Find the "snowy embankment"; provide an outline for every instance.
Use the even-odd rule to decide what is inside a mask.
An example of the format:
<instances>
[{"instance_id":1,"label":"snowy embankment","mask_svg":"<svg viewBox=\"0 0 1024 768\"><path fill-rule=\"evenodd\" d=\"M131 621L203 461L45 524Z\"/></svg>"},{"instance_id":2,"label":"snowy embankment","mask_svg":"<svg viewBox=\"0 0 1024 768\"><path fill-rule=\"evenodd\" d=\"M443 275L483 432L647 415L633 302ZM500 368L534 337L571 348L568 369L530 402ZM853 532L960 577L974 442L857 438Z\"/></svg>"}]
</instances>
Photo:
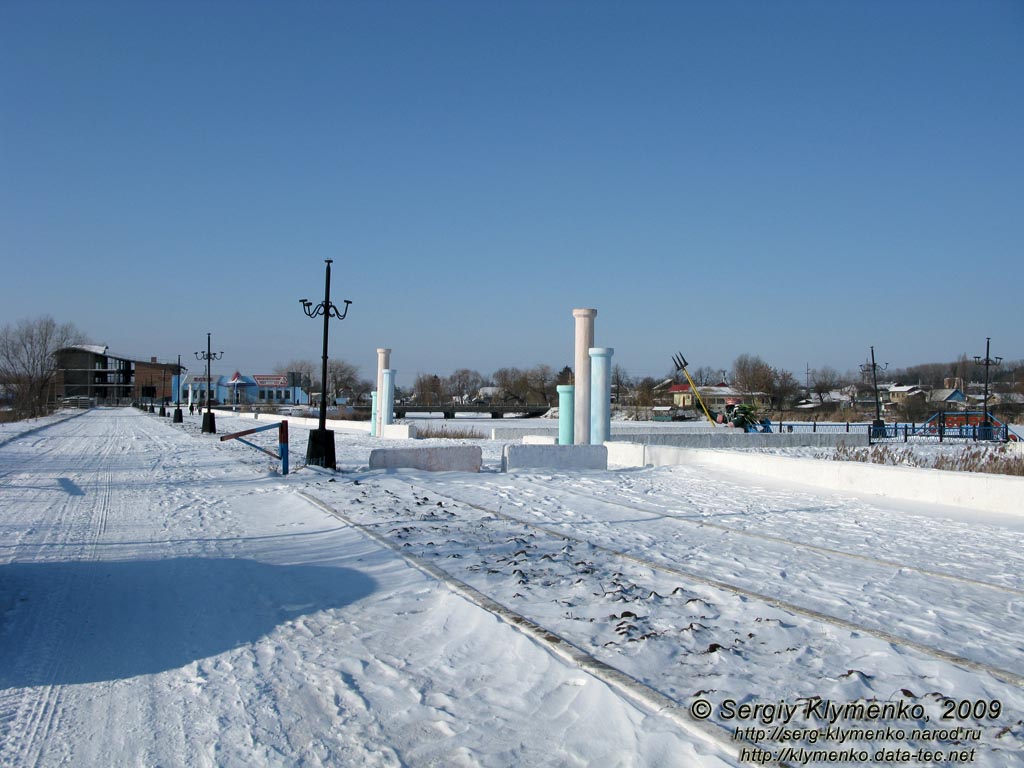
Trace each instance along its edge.
<instances>
[{"instance_id":1,"label":"snowy embankment","mask_svg":"<svg viewBox=\"0 0 1024 768\"><path fill-rule=\"evenodd\" d=\"M381 444L364 433L337 431L339 474L306 468L281 478L269 459L244 446L198 433L198 416L179 426L139 412L98 410L21 437L0 429L0 564L0 763L254 765L740 765L759 748L777 759L785 748L854 750L846 764L874 764L877 749L942 751L944 757L920 765L1024 766L1024 651L1020 638L1024 592L1024 531L993 514L840 495L693 465L603 472L497 474L501 446L481 440L483 474L369 471L368 453ZM293 426L293 468L300 463L307 433ZM221 435L252 422L218 415ZM891 705L880 718L862 717L871 701ZM805 754L781 756L799 765Z\"/></svg>"}]
</instances>

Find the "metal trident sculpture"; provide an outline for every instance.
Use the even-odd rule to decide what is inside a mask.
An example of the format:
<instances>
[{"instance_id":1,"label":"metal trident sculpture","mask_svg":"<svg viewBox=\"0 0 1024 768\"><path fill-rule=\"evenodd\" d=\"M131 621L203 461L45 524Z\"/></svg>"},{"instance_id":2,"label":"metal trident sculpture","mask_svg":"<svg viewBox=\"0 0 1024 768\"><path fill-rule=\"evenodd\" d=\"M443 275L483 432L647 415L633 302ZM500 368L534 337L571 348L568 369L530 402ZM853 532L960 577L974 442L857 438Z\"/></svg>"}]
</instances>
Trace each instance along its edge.
<instances>
[{"instance_id":1,"label":"metal trident sculpture","mask_svg":"<svg viewBox=\"0 0 1024 768\"><path fill-rule=\"evenodd\" d=\"M673 362L676 367L676 372L682 372L685 376L690 385L692 391L695 397L709 421L713 424L716 423L710 414L699 393L696 385L690 376L686 368L688 364L686 359L679 353L673 356Z\"/></svg>"}]
</instances>

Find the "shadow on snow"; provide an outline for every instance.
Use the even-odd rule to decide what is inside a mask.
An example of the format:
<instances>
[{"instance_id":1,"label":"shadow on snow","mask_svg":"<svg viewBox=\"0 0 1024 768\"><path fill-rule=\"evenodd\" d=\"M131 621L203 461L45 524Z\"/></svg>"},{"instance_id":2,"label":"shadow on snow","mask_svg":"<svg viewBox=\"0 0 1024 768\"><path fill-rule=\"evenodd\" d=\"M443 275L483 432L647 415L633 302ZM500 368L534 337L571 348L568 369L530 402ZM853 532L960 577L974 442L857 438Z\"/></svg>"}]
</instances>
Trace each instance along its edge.
<instances>
[{"instance_id":1,"label":"shadow on snow","mask_svg":"<svg viewBox=\"0 0 1024 768\"><path fill-rule=\"evenodd\" d=\"M0 566L0 688L109 681L168 671L257 641L286 621L355 602L375 591L375 580L360 572L344 568L302 565L276 566L243 559L181 558L160 560L16 563Z\"/></svg>"}]
</instances>

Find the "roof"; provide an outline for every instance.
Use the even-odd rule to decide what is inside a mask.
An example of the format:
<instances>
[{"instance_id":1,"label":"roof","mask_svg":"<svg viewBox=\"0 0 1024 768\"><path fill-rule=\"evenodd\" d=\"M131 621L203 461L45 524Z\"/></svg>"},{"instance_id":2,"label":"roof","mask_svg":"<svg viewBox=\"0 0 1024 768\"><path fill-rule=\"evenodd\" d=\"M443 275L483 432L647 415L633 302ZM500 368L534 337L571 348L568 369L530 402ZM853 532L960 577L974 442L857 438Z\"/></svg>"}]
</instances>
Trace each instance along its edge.
<instances>
[{"instance_id":1,"label":"roof","mask_svg":"<svg viewBox=\"0 0 1024 768\"><path fill-rule=\"evenodd\" d=\"M950 389L938 389L932 390L929 394L929 401L938 402L954 401L959 402L965 401L966 399L962 391L956 388Z\"/></svg>"},{"instance_id":2,"label":"roof","mask_svg":"<svg viewBox=\"0 0 1024 768\"><path fill-rule=\"evenodd\" d=\"M72 345L67 349L76 349L85 351L97 355L106 355L108 347L106 345L84 344L75 344L77 345Z\"/></svg>"}]
</instances>

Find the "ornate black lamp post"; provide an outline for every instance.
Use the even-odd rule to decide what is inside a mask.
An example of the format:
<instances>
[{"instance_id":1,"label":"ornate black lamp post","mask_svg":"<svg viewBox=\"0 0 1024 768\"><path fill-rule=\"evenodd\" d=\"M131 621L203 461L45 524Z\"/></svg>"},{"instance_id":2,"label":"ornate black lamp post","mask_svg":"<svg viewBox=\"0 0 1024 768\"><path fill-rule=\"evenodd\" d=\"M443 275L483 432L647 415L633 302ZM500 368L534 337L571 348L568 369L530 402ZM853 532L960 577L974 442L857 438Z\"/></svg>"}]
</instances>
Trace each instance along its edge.
<instances>
[{"instance_id":1,"label":"ornate black lamp post","mask_svg":"<svg viewBox=\"0 0 1024 768\"><path fill-rule=\"evenodd\" d=\"M182 386L182 372L186 370L181 364L181 357L179 353L178 357L177 372L178 379L176 391L176 407L173 413L172 419L172 423L183 423L183 416L180 404L180 394Z\"/></svg>"},{"instance_id":2,"label":"ornate black lamp post","mask_svg":"<svg viewBox=\"0 0 1024 768\"><path fill-rule=\"evenodd\" d=\"M877 372L880 367L875 361L874 349L871 345L871 364L860 365L860 370L864 373L871 371L873 379L873 387L876 413L876 417L872 424L871 432L873 437L885 437L885 429L884 422L881 417L881 403L878 391L877 378ZM880 369L885 370L888 366L888 362Z\"/></svg>"},{"instance_id":3,"label":"ornate black lamp post","mask_svg":"<svg viewBox=\"0 0 1024 768\"><path fill-rule=\"evenodd\" d=\"M163 417L167 416L165 400L166 402L166 387L167 369L166 365L161 365L161 390L160 397L159 416Z\"/></svg>"},{"instance_id":4,"label":"ornate black lamp post","mask_svg":"<svg viewBox=\"0 0 1024 768\"><path fill-rule=\"evenodd\" d=\"M993 434L992 424L989 417L988 407L989 389L989 368L1000 365L1002 361L1001 357L992 358L990 355L990 337L986 337L986 353L984 359L979 356L974 356L974 361L976 365L984 365L985 373L983 414L979 432L978 438L982 440L993 440Z\"/></svg>"},{"instance_id":5,"label":"ornate black lamp post","mask_svg":"<svg viewBox=\"0 0 1024 768\"><path fill-rule=\"evenodd\" d=\"M223 356L223 351L216 353L211 353L211 335L208 331L207 337L208 337L207 351L194 353L198 360L205 360L207 364L207 388L206 401L207 409L203 419L201 431L204 433L216 434L215 418L211 406L211 383L210 360L215 359L220 360Z\"/></svg>"},{"instance_id":6,"label":"ornate black lamp post","mask_svg":"<svg viewBox=\"0 0 1024 768\"><path fill-rule=\"evenodd\" d=\"M352 302L344 299L344 308L342 312L330 301L331 259L326 259L325 296L324 301L314 306L308 299L300 299L305 314L312 319L323 315L323 339L322 372L319 424L318 429L311 431L307 448L306 463L336 470L336 457L333 431L326 429L327 374L329 321L332 317L342 320L346 318L349 306Z\"/></svg>"}]
</instances>

